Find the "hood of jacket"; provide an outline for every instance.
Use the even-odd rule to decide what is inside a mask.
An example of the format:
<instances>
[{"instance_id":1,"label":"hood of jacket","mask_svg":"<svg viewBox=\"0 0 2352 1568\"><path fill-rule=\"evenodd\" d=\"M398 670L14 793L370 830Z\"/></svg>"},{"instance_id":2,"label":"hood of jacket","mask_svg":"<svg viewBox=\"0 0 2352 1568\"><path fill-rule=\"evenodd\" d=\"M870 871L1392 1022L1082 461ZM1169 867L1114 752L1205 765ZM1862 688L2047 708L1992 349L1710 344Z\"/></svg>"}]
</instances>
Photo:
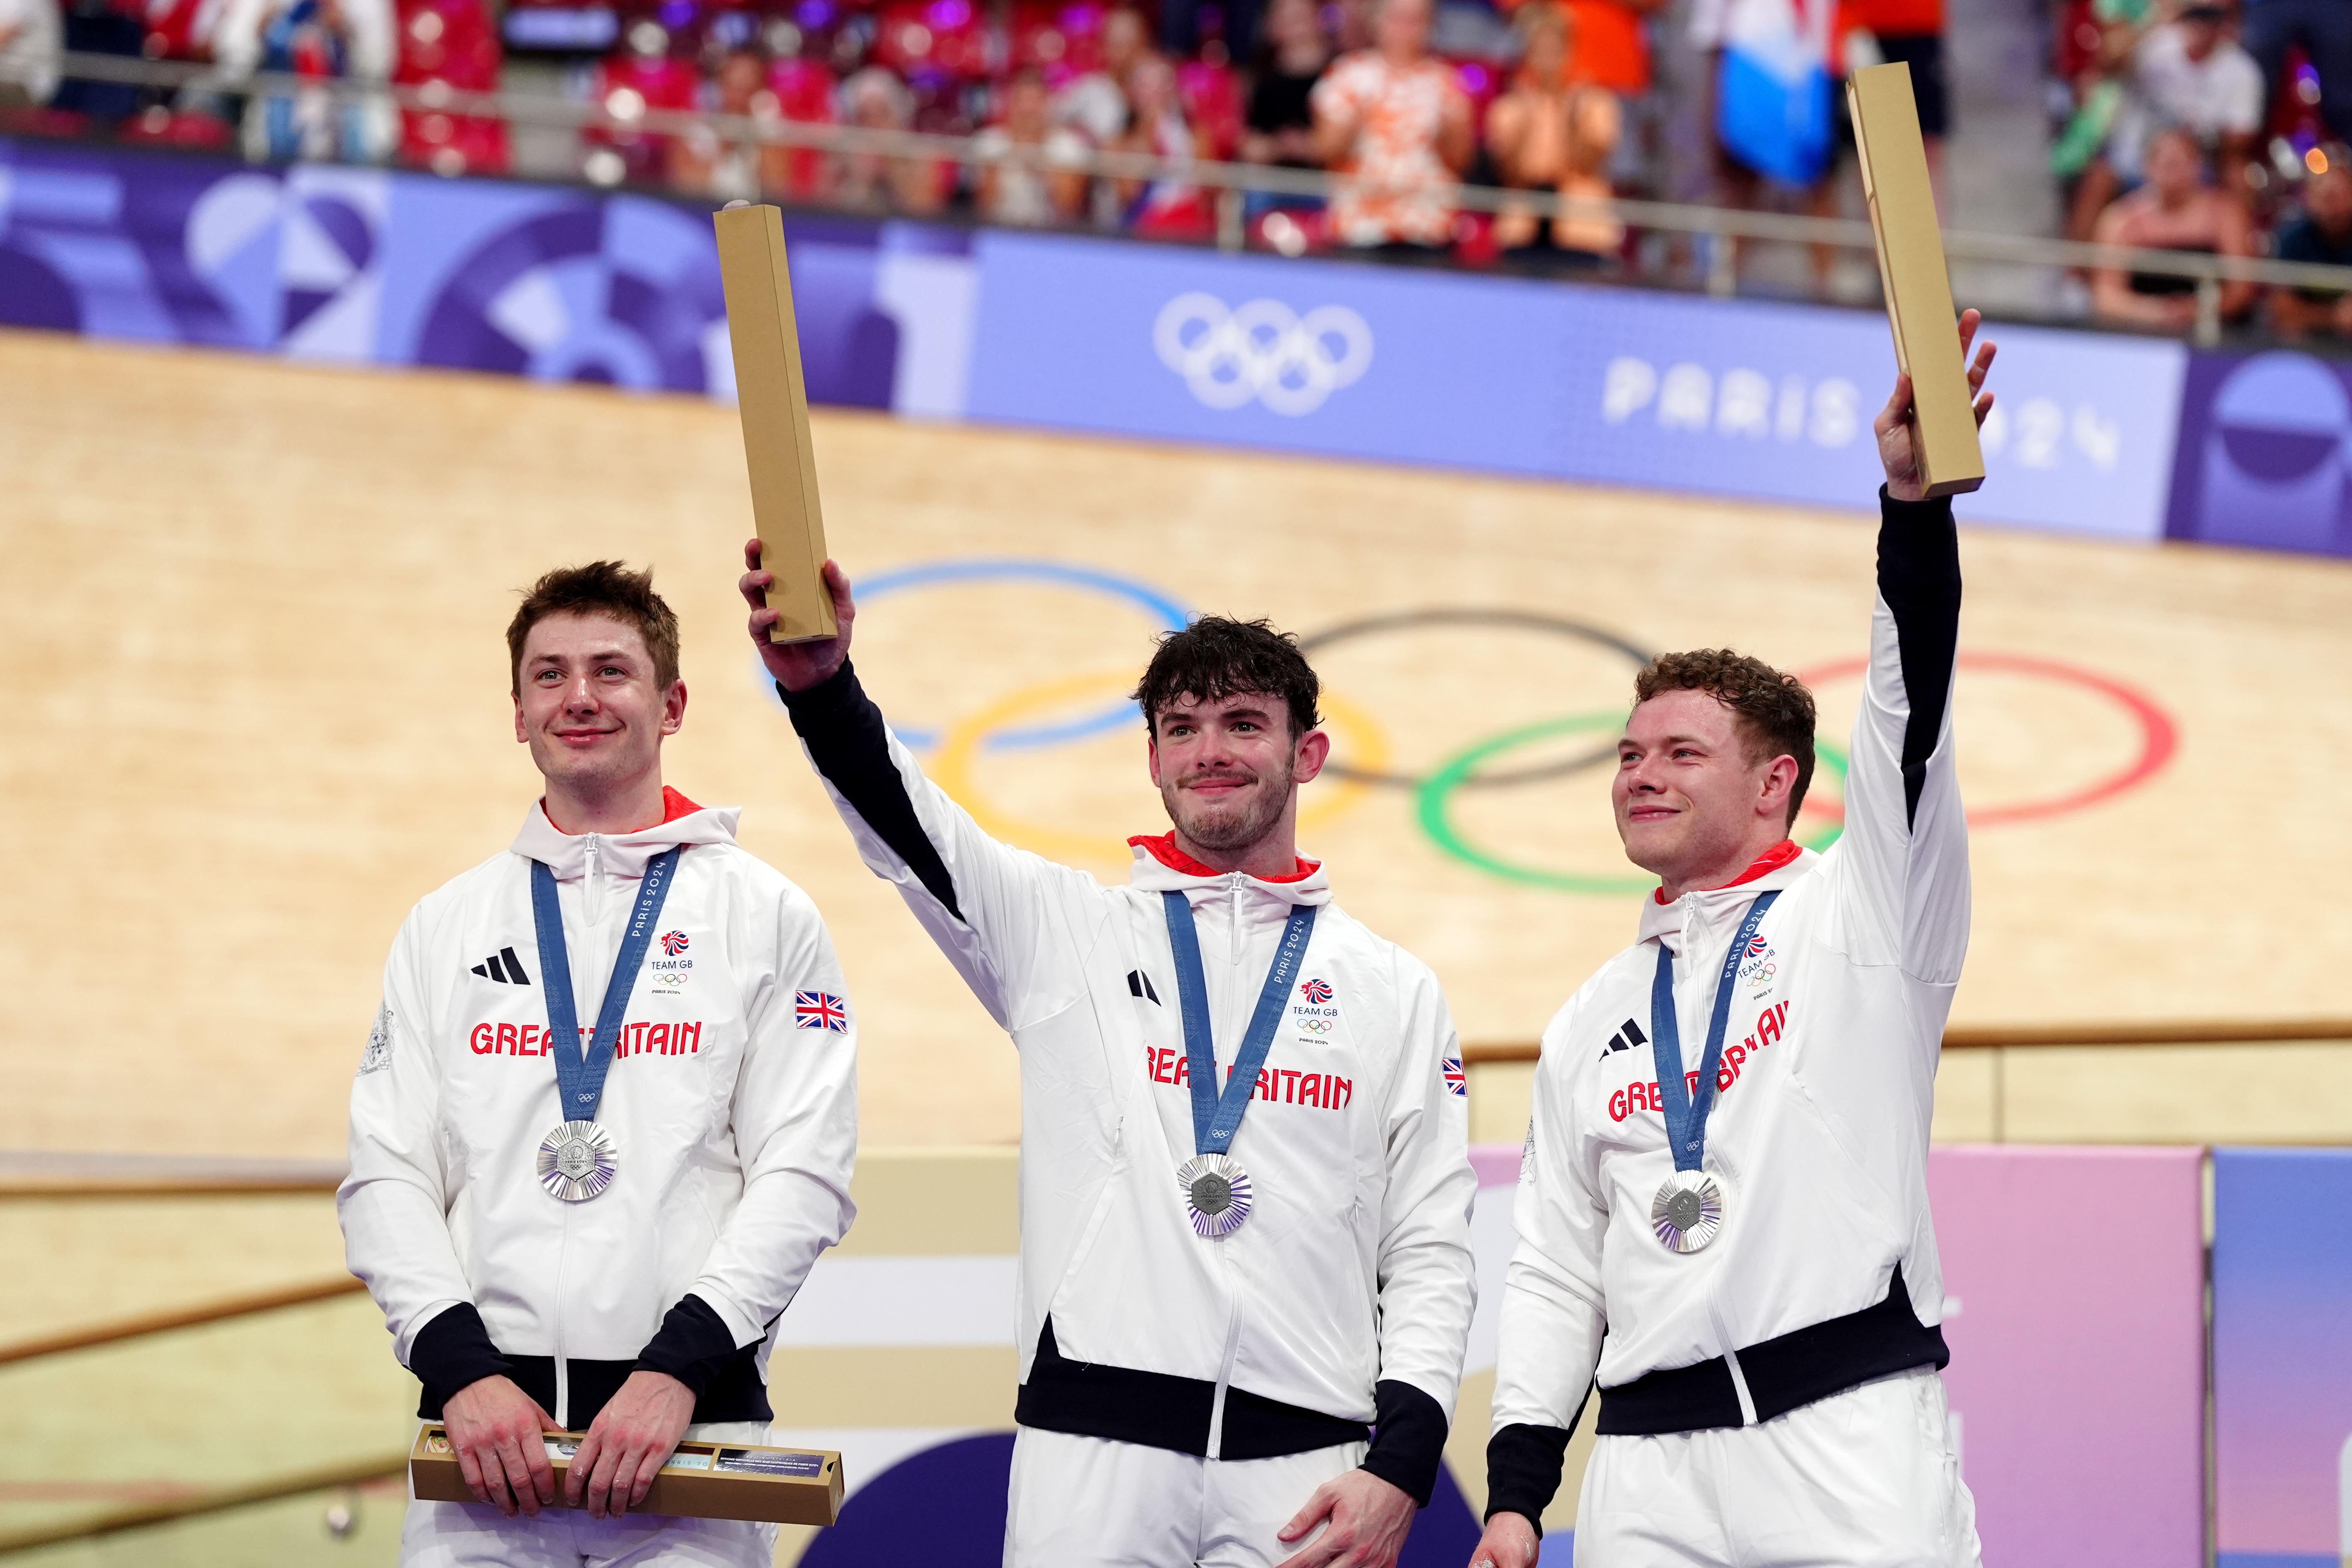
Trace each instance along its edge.
<instances>
[{"instance_id":1,"label":"hood of jacket","mask_svg":"<svg viewBox=\"0 0 2352 1568\"><path fill-rule=\"evenodd\" d=\"M1332 895L1323 864L1297 857L1294 872L1284 878L1265 879L1241 872L1220 872L1191 857L1176 846L1172 832L1160 836L1134 836L1128 840L1135 855L1130 869L1130 885L1142 891L1160 892L1174 889L1190 891L1244 887L1285 905L1329 903Z\"/></svg>"},{"instance_id":2,"label":"hood of jacket","mask_svg":"<svg viewBox=\"0 0 2352 1568\"><path fill-rule=\"evenodd\" d=\"M702 807L667 785L663 792L666 813L662 823L626 834L564 834L548 818L543 798L534 801L510 849L516 854L548 865L559 881L574 880L586 875L592 847L602 871L610 875L639 879L651 859L677 845L732 843L741 807Z\"/></svg>"}]
</instances>

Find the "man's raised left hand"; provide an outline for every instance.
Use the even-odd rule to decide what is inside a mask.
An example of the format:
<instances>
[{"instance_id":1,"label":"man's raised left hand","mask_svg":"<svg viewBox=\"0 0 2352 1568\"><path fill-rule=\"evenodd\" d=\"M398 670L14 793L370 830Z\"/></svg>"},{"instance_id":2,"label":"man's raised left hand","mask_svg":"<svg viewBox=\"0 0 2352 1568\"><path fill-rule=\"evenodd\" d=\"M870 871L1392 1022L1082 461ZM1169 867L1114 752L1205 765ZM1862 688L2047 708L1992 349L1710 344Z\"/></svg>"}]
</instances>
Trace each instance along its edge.
<instances>
[{"instance_id":1,"label":"man's raised left hand","mask_svg":"<svg viewBox=\"0 0 2352 1568\"><path fill-rule=\"evenodd\" d=\"M1414 1518L1416 1504L1409 1494L1370 1472L1359 1468L1321 1485L1277 1536L1286 1545L1303 1539L1323 1522L1325 1528L1306 1546L1283 1562L1276 1568L1394 1568Z\"/></svg>"},{"instance_id":2,"label":"man's raised left hand","mask_svg":"<svg viewBox=\"0 0 2352 1568\"><path fill-rule=\"evenodd\" d=\"M593 1518L620 1517L643 1503L656 1477L674 1451L690 1421L697 1396L683 1383L665 1373L637 1369L594 1419L566 1474L565 1489L569 1506L585 1507Z\"/></svg>"}]
</instances>

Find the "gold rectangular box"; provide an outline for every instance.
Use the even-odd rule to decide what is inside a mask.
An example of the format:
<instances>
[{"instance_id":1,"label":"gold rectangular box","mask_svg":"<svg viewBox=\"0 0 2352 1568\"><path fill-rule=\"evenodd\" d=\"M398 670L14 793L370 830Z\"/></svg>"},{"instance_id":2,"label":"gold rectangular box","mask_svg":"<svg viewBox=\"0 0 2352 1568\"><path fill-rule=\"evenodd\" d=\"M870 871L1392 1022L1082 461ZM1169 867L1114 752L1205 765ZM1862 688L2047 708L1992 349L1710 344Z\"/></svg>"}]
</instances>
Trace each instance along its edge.
<instances>
[{"instance_id":1,"label":"gold rectangular box","mask_svg":"<svg viewBox=\"0 0 2352 1568\"><path fill-rule=\"evenodd\" d=\"M816 640L838 635L832 603L820 572L827 555L781 213L773 205L737 205L716 213L714 218L757 534L762 544L762 563L776 578L766 603L782 616L770 639L778 643Z\"/></svg>"},{"instance_id":2,"label":"gold rectangular box","mask_svg":"<svg viewBox=\"0 0 2352 1568\"><path fill-rule=\"evenodd\" d=\"M1928 495L1948 496L1977 489L1984 479L1984 469L1930 178L1907 64L1894 62L1855 70L1847 80L1850 107L1898 365L1913 379L1915 430Z\"/></svg>"},{"instance_id":3,"label":"gold rectangular box","mask_svg":"<svg viewBox=\"0 0 2352 1568\"><path fill-rule=\"evenodd\" d=\"M835 1452L689 1441L682 1442L651 1485L647 1498L636 1511L663 1515L829 1526L838 1518L844 1491L840 1457ZM425 1500L475 1502L444 1427L429 1424L419 1431L410 1456L409 1471L415 1497ZM543 1436L556 1481L557 1507L562 1507L564 1477L583 1434L547 1434Z\"/></svg>"}]
</instances>

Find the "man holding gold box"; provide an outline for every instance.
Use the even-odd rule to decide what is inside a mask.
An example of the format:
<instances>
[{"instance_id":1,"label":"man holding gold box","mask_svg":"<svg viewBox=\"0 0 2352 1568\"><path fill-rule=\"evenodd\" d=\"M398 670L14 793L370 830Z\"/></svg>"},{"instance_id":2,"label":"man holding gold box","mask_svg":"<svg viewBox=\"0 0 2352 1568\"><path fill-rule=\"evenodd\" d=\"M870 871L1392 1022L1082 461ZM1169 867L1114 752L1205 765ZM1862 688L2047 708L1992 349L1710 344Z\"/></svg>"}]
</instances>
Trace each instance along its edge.
<instances>
[{"instance_id":1,"label":"man holding gold box","mask_svg":"<svg viewBox=\"0 0 2352 1568\"><path fill-rule=\"evenodd\" d=\"M870 868L887 879L1020 1049L1023 1082L1020 1389L1005 1555L1012 1568L1392 1567L1419 1505L1432 1497L1465 1353L1474 1295L1465 1085L1449 1010L1429 969L1339 910L1320 866L1296 852L1297 792L1326 759L1316 676L1292 640L1259 624L1208 616L1162 640L1136 692L1147 722L1147 761L1174 831L1135 839L1129 882L1118 888L993 840L923 773L865 693L847 658L856 605L837 566L824 565L837 636L778 645L758 541L746 546L751 634L812 760Z\"/></svg>"},{"instance_id":2,"label":"man holding gold box","mask_svg":"<svg viewBox=\"0 0 2352 1568\"><path fill-rule=\"evenodd\" d=\"M1472 1568L1532 1568L1570 1433L1597 1384L1601 1405L1576 1519L1575 1560L1594 1568L1975 1568L1979 1546L1944 1405L1943 1288L1927 1191L1926 1163L1940 1039L1969 934L1967 830L1955 771L1951 708L1961 584L1950 500L1928 498L1906 375L1874 423L1885 472L1872 643L1845 784L1843 835L1818 855L1788 837L1813 768L1814 700L1795 679L1726 649L1660 656L1638 675L1612 795L1627 857L1662 882L1642 907L1639 942L1601 967L1545 1032L1515 1214L1517 1244L1507 1276L1489 1455L1488 1524ZM1989 413L1990 342L1965 374L1977 421ZM1963 365L1979 321L1971 310L1958 323Z\"/></svg>"},{"instance_id":3,"label":"man holding gold box","mask_svg":"<svg viewBox=\"0 0 2352 1568\"><path fill-rule=\"evenodd\" d=\"M421 900L401 931L385 970L383 1001L352 1094L351 1172L338 1195L349 1263L383 1308L399 1357L424 1383L421 1415L444 1423L476 1503L412 1502L402 1559L410 1565L770 1564L775 1526L632 1513L681 1437L763 1444L771 1414L763 1375L771 1331L815 1260L848 1226L856 1132L854 1026L827 932L806 896L734 843L735 809L700 807L662 783L661 749L686 712L676 617L642 574L608 562L548 574L527 596L508 631L516 732L545 780L513 846ZM583 1430L559 1514L542 1431Z\"/></svg>"}]
</instances>

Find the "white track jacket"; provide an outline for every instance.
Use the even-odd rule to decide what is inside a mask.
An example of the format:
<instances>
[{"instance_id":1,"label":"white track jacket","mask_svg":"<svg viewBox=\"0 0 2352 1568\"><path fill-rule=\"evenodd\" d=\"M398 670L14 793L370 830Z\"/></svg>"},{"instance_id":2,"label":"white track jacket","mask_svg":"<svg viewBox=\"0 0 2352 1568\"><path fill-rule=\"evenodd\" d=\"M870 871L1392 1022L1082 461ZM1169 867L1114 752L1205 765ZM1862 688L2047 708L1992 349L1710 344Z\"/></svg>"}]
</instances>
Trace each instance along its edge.
<instances>
[{"instance_id":1,"label":"white track jacket","mask_svg":"<svg viewBox=\"0 0 2352 1568\"><path fill-rule=\"evenodd\" d=\"M1826 851L1768 855L1739 884L1642 906L1639 942L1603 965L1547 1027L1516 1209L1517 1237L1502 1310L1495 1422L1567 1433L1597 1378L1608 1432L1611 1392L1650 1373L1722 1357L1883 1302L1898 1267L1920 1334L1941 1320L1942 1283L1926 1185L1926 1160L1940 1038L1969 938L1970 879L1948 710L1960 587L1949 503L1885 503L1868 667L1844 784L1844 832ZM1651 1228L1653 1197L1672 1171L1649 1040L1656 943L1675 953L1675 1005L1686 1073L1699 1063L1726 949L1751 900L1781 889L1739 966L1704 1152L1705 1168L1727 1192L1725 1228L1707 1248L1684 1256L1668 1250ZM1734 1361L1738 1414L1689 1426L1752 1424L1760 1415ZM1836 1351L1801 1346L1801 1360Z\"/></svg>"},{"instance_id":2,"label":"white track jacket","mask_svg":"<svg viewBox=\"0 0 2352 1568\"><path fill-rule=\"evenodd\" d=\"M1377 1415L1382 1431L1369 1468L1426 1500L1460 1373L1474 1300L1466 1101L1450 1012L1429 969L1339 910L1318 865L1279 881L1209 871L1160 839L1138 839L1130 883L1120 888L994 840L921 772L845 668L822 686L786 697L793 721L869 868L888 880L1020 1050L1023 1085L1022 1248L1018 1310L1024 1425L1234 1458L1265 1458L1358 1440ZM1187 1058L1161 891L1181 889L1194 912L1220 1067L1232 1063L1294 904L1319 905L1318 919L1233 1153L1255 1184L1255 1208L1240 1230L1218 1241L1193 1233L1176 1172L1195 1152Z\"/></svg>"},{"instance_id":3,"label":"white track jacket","mask_svg":"<svg viewBox=\"0 0 2352 1568\"><path fill-rule=\"evenodd\" d=\"M565 1425L583 1429L635 1364L674 1373L698 1390L697 1421L765 1418L763 1372L770 1331L819 1254L847 1229L856 1132L855 1035L835 957L817 910L802 890L734 844L737 809L702 809L668 791L673 819L636 834L565 836L535 804L512 847L421 900L399 932L384 971L383 1008L352 1091L349 1173L338 1198L349 1263L382 1307L399 1358L425 1382L425 1414L473 1377L505 1371ZM597 1116L617 1144L617 1178L598 1198L568 1205L541 1188L534 1162L542 1139L561 1122L530 893L530 861L547 862L556 877L581 1030L592 1032L646 863L675 844L686 847L631 998Z\"/></svg>"}]
</instances>

